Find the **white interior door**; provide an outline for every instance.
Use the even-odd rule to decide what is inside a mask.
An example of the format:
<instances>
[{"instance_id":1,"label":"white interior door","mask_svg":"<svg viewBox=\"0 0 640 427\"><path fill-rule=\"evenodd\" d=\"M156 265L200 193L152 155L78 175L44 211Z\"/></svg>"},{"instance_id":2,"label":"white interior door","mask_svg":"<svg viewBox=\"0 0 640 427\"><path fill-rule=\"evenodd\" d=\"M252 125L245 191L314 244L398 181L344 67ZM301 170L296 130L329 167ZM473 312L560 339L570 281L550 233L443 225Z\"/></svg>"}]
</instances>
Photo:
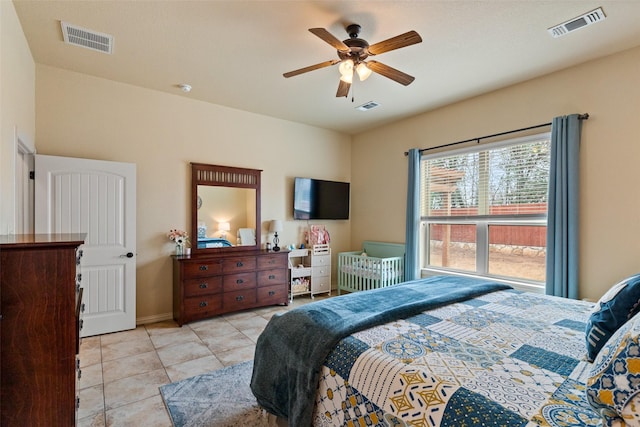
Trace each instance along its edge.
<instances>
[{"instance_id":1,"label":"white interior door","mask_svg":"<svg viewBox=\"0 0 640 427\"><path fill-rule=\"evenodd\" d=\"M83 253L80 267L84 307L82 336L90 336L135 328L136 318L136 164L40 155L35 155L35 232L40 233L86 233L86 242L81 247Z\"/></svg>"},{"instance_id":2,"label":"white interior door","mask_svg":"<svg viewBox=\"0 0 640 427\"><path fill-rule=\"evenodd\" d=\"M34 163L33 154L28 151L23 144L19 143L16 152L16 162L15 189L16 193L15 200L15 234L28 234L34 232L34 222L33 218L34 206L34 188L33 181L29 178L30 171L34 170Z\"/></svg>"}]
</instances>

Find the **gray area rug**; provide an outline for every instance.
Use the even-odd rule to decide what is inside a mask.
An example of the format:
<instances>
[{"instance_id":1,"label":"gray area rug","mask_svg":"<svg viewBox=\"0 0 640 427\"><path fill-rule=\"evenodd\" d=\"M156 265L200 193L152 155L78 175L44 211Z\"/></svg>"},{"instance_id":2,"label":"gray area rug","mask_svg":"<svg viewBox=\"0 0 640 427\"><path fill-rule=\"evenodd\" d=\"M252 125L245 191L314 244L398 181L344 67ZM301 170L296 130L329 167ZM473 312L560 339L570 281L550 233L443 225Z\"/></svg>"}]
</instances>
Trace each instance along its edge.
<instances>
[{"instance_id":1,"label":"gray area rug","mask_svg":"<svg viewBox=\"0 0 640 427\"><path fill-rule=\"evenodd\" d=\"M248 361L242 363L166 385L160 387L160 391L175 427L191 426L206 427L273 427L277 426L276 417L265 412L259 407L250 389L250 383L254 361Z\"/></svg>"}]
</instances>

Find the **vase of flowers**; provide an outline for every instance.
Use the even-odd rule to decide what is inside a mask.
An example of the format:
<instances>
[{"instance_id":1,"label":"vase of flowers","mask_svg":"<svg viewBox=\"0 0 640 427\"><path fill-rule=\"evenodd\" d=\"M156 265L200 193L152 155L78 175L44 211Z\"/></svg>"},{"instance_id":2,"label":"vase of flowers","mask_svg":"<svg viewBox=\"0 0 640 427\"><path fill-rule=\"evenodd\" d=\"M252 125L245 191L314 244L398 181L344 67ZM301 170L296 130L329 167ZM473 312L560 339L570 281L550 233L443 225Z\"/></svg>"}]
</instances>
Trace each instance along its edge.
<instances>
[{"instance_id":1,"label":"vase of flowers","mask_svg":"<svg viewBox=\"0 0 640 427\"><path fill-rule=\"evenodd\" d=\"M188 232L176 229L172 229L167 235L169 239L175 243L176 247L175 249L176 255L184 255L184 249L187 244L189 240Z\"/></svg>"}]
</instances>

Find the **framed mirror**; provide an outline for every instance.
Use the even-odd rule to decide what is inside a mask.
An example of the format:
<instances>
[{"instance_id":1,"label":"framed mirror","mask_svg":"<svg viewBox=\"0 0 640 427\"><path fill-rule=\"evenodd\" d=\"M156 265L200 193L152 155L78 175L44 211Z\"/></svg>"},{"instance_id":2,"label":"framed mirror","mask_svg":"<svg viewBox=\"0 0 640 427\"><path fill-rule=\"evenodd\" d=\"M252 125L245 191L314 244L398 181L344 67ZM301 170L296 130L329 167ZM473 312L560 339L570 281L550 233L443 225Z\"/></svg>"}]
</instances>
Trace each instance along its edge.
<instances>
[{"instance_id":1,"label":"framed mirror","mask_svg":"<svg viewBox=\"0 0 640 427\"><path fill-rule=\"evenodd\" d=\"M200 253L224 251L255 250L259 249L261 239L260 198L261 170L196 163L191 163L192 173L191 208L192 215L191 238L192 252Z\"/></svg>"}]
</instances>

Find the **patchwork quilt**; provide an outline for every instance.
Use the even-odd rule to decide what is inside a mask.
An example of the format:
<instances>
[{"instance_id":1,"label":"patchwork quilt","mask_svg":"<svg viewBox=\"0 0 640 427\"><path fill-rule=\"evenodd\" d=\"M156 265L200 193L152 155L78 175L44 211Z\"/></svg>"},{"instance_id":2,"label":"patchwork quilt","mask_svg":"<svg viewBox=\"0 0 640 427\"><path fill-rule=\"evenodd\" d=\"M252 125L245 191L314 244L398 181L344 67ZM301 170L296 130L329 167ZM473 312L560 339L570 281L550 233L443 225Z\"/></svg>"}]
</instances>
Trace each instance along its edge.
<instances>
[{"instance_id":1,"label":"patchwork quilt","mask_svg":"<svg viewBox=\"0 0 640 427\"><path fill-rule=\"evenodd\" d=\"M593 304L512 290L501 290L461 302L425 311L402 320L393 321L355 333L345 338L332 350L322 366L313 417L316 426L544 426L561 427L598 425L602 420L586 402L585 385L591 365L585 359L585 326Z\"/></svg>"},{"instance_id":2,"label":"patchwork quilt","mask_svg":"<svg viewBox=\"0 0 640 427\"><path fill-rule=\"evenodd\" d=\"M257 341L251 385L251 389L259 404L270 413L288 419L289 426L296 427L312 425L314 404L322 363L341 340L355 333L399 319L405 319L431 309L442 307L500 290L509 289L507 285L489 281L449 276L435 276L362 292L357 292L304 305L272 317Z\"/></svg>"}]
</instances>

